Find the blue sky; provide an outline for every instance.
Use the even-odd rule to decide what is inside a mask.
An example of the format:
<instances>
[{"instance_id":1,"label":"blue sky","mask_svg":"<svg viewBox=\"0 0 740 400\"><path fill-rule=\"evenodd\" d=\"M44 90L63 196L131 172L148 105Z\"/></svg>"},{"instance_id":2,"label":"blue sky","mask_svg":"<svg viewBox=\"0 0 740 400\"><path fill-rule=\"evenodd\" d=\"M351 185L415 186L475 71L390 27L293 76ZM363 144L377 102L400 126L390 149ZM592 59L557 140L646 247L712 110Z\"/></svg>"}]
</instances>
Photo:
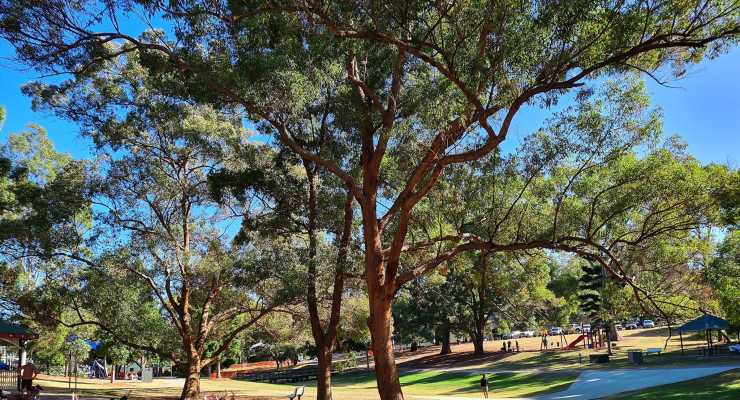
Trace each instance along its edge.
<instances>
[{"instance_id":1,"label":"blue sky","mask_svg":"<svg viewBox=\"0 0 740 400\"><path fill-rule=\"evenodd\" d=\"M664 115L664 131L666 135L680 134L688 144L690 152L704 163L712 162L727 163L736 167L740 158L740 49L736 49L713 60L706 60L702 64L692 67L686 77L669 83L678 88L666 88L649 80L648 85L653 104L661 108ZM30 122L42 125L56 145L58 150L72 154L76 159L89 155L89 142L79 137L76 126L46 113L32 111L30 99L20 93L20 86L37 78L37 73L23 68L10 61L13 55L12 48L5 42L0 40L0 104L7 109L7 118L0 134L0 143L4 143L9 133L21 131ZM539 127L544 119L551 115L551 111L529 108L523 110L517 115L504 150L514 148L525 135Z\"/></svg>"}]
</instances>

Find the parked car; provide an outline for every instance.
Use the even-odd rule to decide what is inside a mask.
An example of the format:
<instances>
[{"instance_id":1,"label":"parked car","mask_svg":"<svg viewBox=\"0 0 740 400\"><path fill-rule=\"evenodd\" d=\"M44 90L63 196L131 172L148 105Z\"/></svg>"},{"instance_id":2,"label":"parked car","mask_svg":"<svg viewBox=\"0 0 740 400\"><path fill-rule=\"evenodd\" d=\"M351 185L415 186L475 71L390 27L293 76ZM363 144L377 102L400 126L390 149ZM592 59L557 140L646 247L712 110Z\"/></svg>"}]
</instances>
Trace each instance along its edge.
<instances>
[{"instance_id":1,"label":"parked car","mask_svg":"<svg viewBox=\"0 0 740 400\"><path fill-rule=\"evenodd\" d=\"M619 331L620 330L624 330L624 328L622 324L618 323L614 325L615 329Z\"/></svg>"},{"instance_id":2,"label":"parked car","mask_svg":"<svg viewBox=\"0 0 740 400\"><path fill-rule=\"evenodd\" d=\"M589 333L591 329L591 325L589 324L583 324L582 328L582 332L585 333Z\"/></svg>"},{"instance_id":3,"label":"parked car","mask_svg":"<svg viewBox=\"0 0 740 400\"><path fill-rule=\"evenodd\" d=\"M523 337L534 337L536 332L529 330L527 331L523 331L522 333Z\"/></svg>"},{"instance_id":4,"label":"parked car","mask_svg":"<svg viewBox=\"0 0 740 400\"><path fill-rule=\"evenodd\" d=\"M516 330L511 332L511 338L513 339L517 339L521 337L522 337L522 332L518 330Z\"/></svg>"},{"instance_id":5,"label":"parked car","mask_svg":"<svg viewBox=\"0 0 740 400\"><path fill-rule=\"evenodd\" d=\"M654 322L651 320L647 320L647 319L643 321L642 326L644 328L654 328L655 326Z\"/></svg>"},{"instance_id":6,"label":"parked car","mask_svg":"<svg viewBox=\"0 0 740 400\"><path fill-rule=\"evenodd\" d=\"M551 327L549 331L549 335L554 336L560 335L563 334L563 329L560 327Z\"/></svg>"},{"instance_id":7,"label":"parked car","mask_svg":"<svg viewBox=\"0 0 740 400\"><path fill-rule=\"evenodd\" d=\"M0 371L3 370L10 370L10 366L9 365L5 363L0 361Z\"/></svg>"},{"instance_id":8,"label":"parked car","mask_svg":"<svg viewBox=\"0 0 740 400\"><path fill-rule=\"evenodd\" d=\"M624 324L624 328L628 330L638 329L638 324L635 322L628 322Z\"/></svg>"},{"instance_id":9,"label":"parked car","mask_svg":"<svg viewBox=\"0 0 740 400\"><path fill-rule=\"evenodd\" d=\"M571 333L575 333L580 334L581 332L581 325L579 324L572 324L570 329Z\"/></svg>"}]
</instances>

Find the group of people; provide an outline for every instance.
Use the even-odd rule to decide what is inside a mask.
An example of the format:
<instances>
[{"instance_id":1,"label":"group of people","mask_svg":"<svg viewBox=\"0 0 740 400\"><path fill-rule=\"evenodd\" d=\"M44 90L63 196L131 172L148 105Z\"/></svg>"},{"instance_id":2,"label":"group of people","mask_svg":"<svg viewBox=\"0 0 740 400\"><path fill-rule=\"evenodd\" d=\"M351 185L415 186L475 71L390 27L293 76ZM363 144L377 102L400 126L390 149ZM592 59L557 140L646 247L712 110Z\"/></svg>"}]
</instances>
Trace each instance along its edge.
<instances>
[{"instance_id":1,"label":"group of people","mask_svg":"<svg viewBox=\"0 0 740 400\"><path fill-rule=\"evenodd\" d=\"M542 336L541 345L540 350L547 350L548 348L548 339L550 336L546 333L545 332ZM560 347L561 343L562 342L558 341L556 342L551 342L549 345L553 348Z\"/></svg>"},{"instance_id":2,"label":"group of people","mask_svg":"<svg viewBox=\"0 0 740 400\"><path fill-rule=\"evenodd\" d=\"M512 341L510 340L507 342L503 342L501 349L502 352L512 352ZM518 341L515 341L515 352L520 352L520 349Z\"/></svg>"}]
</instances>

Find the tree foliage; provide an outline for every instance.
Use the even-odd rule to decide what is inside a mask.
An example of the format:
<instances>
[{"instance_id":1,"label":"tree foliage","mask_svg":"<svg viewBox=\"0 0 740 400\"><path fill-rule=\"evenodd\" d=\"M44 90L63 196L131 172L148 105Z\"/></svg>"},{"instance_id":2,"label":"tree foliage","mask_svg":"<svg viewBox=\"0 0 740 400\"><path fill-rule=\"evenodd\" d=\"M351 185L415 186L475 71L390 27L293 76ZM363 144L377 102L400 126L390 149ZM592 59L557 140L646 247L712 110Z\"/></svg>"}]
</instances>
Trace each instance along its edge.
<instances>
[{"instance_id":1,"label":"tree foliage","mask_svg":"<svg viewBox=\"0 0 740 400\"><path fill-rule=\"evenodd\" d=\"M403 286L463 253L546 249L573 252L598 262L616 279L625 282L644 297L651 297L630 276L625 260L633 247L656 240L668 231L687 232L701 223L690 216L706 216L707 194L699 190L707 171L668 149L655 150L645 157L613 150L641 132L619 124L632 120L602 112L586 90L579 93L578 107L594 106L593 119L585 112L559 126L556 121L546 132L566 135L573 128L583 141L568 141L570 148L544 134L534 137L513 163L500 163L497 151L524 105L552 106L567 92L632 70L655 77L654 73L669 65L676 76L706 57L714 57L738 42L740 4L733 0L681 1L569 1L431 2L419 0L386 2L255 1L119 2L0 1L0 34L15 47L19 59L46 73L73 73L75 77L94 76L108 61L122 57L139 59L157 87L186 101L204 102L217 109L243 110L262 132L272 135L295 154L336 176L361 207L365 275L378 386L382 399L403 399L391 347L391 301ZM508 164L507 195L497 219L450 218L438 229L430 229L428 219L418 225L419 213L434 211L433 197L454 199L443 189L454 174L466 175L474 195L478 168L492 172L480 181L488 183ZM304 129L306 118L317 108L327 109L327 143L345 150L329 153L312 146L314 131ZM167 22L161 28L135 33L119 24L117 17L137 14ZM68 82L36 88L46 99L56 99ZM475 221L474 230L458 229ZM638 103L628 97L623 107ZM653 175L656 184L644 184Z\"/></svg>"}]
</instances>

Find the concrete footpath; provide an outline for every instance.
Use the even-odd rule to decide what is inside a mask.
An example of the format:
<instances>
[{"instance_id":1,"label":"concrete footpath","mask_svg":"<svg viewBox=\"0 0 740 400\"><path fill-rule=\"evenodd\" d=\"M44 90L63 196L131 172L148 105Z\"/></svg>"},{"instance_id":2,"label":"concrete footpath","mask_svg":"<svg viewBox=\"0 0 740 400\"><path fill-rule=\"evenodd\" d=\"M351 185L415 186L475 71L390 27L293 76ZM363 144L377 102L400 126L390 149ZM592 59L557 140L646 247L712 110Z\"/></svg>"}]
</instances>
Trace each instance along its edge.
<instances>
[{"instance_id":1,"label":"concrete footpath","mask_svg":"<svg viewBox=\"0 0 740 400\"><path fill-rule=\"evenodd\" d=\"M582 400L597 399L625 392L690 380L720 373L740 367L740 365L729 365L723 366L680 368L654 368L622 369L598 371L584 371L568 389L564 391L536 397L537 400Z\"/></svg>"},{"instance_id":2,"label":"concrete footpath","mask_svg":"<svg viewBox=\"0 0 740 400\"><path fill-rule=\"evenodd\" d=\"M583 371L567 390L534 397L518 398L516 400L587 400L598 399L626 392L695 379L724 372L733 369L740 368L740 364L730 365L699 367L645 368L604 370ZM482 395L470 396L413 396L405 396L411 400L464 400L481 399ZM487 400L514 400L507 398L503 398L493 395ZM503 372L493 369L481 372L492 373Z\"/></svg>"}]
</instances>

